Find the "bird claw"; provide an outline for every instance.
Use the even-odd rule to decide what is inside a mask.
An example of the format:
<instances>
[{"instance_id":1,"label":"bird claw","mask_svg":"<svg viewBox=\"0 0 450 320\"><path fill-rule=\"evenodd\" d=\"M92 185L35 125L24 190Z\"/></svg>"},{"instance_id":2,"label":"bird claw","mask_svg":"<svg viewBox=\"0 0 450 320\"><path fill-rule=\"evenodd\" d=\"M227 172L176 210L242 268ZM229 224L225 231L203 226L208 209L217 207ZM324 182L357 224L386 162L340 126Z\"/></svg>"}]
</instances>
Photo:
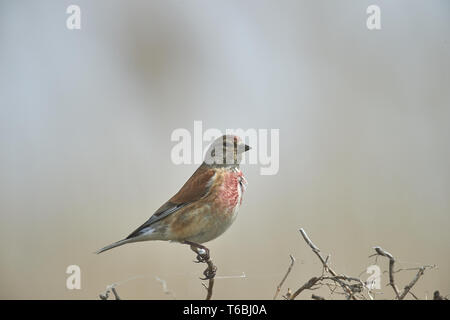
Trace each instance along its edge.
<instances>
[{"instance_id":1,"label":"bird claw","mask_svg":"<svg viewBox=\"0 0 450 320\"><path fill-rule=\"evenodd\" d=\"M199 278L202 280L209 280L214 278L216 274L217 267L213 265L210 259L209 249L200 245L187 241L183 243L190 244L191 250L195 252L197 254L196 258L197 260L192 262L197 263L206 263L208 264L208 268L202 273L206 277L204 278Z\"/></svg>"},{"instance_id":2,"label":"bird claw","mask_svg":"<svg viewBox=\"0 0 450 320\"><path fill-rule=\"evenodd\" d=\"M217 269L215 266L211 269L208 267L203 273L205 277L206 278L199 278L202 280L207 280L212 279L214 278L216 274Z\"/></svg>"},{"instance_id":3,"label":"bird claw","mask_svg":"<svg viewBox=\"0 0 450 320\"><path fill-rule=\"evenodd\" d=\"M195 261L193 262L199 263L203 263L208 261L210 257L209 256L209 251L205 250L196 250L197 256L197 261Z\"/></svg>"},{"instance_id":4,"label":"bird claw","mask_svg":"<svg viewBox=\"0 0 450 320\"><path fill-rule=\"evenodd\" d=\"M203 253L199 253L197 252L198 254L196 258L198 260L194 262L199 263L203 263L207 262L210 258L209 253L207 252Z\"/></svg>"},{"instance_id":5,"label":"bird claw","mask_svg":"<svg viewBox=\"0 0 450 320\"><path fill-rule=\"evenodd\" d=\"M194 246L196 245L191 244L191 250L195 252L197 255L196 257L197 261L193 261L197 263L202 263L207 262L210 258L209 251L210 250L204 247ZM188 242L187 242L188 244L190 243Z\"/></svg>"},{"instance_id":6,"label":"bird claw","mask_svg":"<svg viewBox=\"0 0 450 320\"><path fill-rule=\"evenodd\" d=\"M202 256L198 255L196 258L197 260L192 261L195 263L205 263L210 259L208 258L210 257L206 258Z\"/></svg>"}]
</instances>

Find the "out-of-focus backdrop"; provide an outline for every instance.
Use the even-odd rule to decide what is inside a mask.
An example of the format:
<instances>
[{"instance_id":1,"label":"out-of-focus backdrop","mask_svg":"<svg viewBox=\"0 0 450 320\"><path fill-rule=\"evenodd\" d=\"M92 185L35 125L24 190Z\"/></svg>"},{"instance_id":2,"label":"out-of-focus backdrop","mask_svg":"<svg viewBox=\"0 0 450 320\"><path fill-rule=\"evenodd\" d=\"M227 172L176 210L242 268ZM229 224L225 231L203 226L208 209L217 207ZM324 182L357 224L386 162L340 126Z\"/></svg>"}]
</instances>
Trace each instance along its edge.
<instances>
[{"instance_id":1,"label":"out-of-focus backdrop","mask_svg":"<svg viewBox=\"0 0 450 320\"><path fill-rule=\"evenodd\" d=\"M0 1L0 298L63 299L96 299L108 284L125 281L117 288L123 299L170 299L156 278L164 279L176 298L202 299L205 293L198 278L205 267L192 263L194 255L186 246L158 241L127 245L97 256L92 252L123 237L142 223L185 182L197 166L172 164L170 134L177 128L193 129L194 120L202 120L204 128L280 128L280 170L275 176L261 176L257 165L242 165L249 184L237 221L223 236L209 243L219 276L247 276L243 278L224 278L216 280L215 299L271 298L289 263L289 253L298 260L284 287L295 289L322 270L320 265L297 231L302 226L324 253L331 253L331 263L338 272L357 276L374 262L372 246L380 245L398 258L398 267L415 267L422 264L438 264L438 268L426 272L413 291L420 298L430 297L434 289L449 294L450 244L450 3L446 1L133 1ZM74 264L81 267L82 290L66 289L66 266ZM66 29L66 9L71 3L81 6L81 30ZM368 31L366 8L375 2L381 9L381 31ZM404 271L398 275L398 285L405 285L416 271ZM385 272L382 277L383 298L393 297ZM386 259L377 259L382 271L387 269ZM298 298L310 298L309 292Z\"/></svg>"}]
</instances>

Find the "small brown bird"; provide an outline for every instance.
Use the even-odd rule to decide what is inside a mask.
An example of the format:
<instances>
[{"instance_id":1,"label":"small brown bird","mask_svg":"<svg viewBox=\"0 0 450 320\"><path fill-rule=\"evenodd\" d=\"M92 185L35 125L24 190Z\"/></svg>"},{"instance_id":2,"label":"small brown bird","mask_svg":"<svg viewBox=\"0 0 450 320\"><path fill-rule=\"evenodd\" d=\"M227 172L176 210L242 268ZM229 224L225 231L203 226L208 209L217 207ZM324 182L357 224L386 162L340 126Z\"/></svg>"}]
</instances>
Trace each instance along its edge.
<instances>
[{"instance_id":1,"label":"small brown bird","mask_svg":"<svg viewBox=\"0 0 450 320\"><path fill-rule=\"evenodd\" d=\"M128 243L151 240L160 240L173 241L192 245L204 243L214 239L221 235L228 229L235 219L242 201L242 197L248 183L239 168L243 153L251 149L239 137L231 135L224 135L214 141L208 150L204 161L178 192L164 204L142 225L124 239L109 245L99 250L97 254Z\"/></svg>"}]
</instances>

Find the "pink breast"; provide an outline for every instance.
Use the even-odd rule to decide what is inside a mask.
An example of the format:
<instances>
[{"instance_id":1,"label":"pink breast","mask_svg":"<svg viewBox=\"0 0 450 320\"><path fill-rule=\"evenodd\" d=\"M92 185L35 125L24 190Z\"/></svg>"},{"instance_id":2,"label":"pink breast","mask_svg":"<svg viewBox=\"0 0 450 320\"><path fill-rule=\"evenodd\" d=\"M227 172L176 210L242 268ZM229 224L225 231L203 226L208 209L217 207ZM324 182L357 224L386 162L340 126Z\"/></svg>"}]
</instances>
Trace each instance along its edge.
<instances>
[{"instance_id":1,"label":"pink breast","mask_svg":"<svg viewBox=\"0 0 450 320\"><path fill-rule=\"evenodd\" d=\"M243 180L242 172L227 172L224 177L224 181L221 190L219 198L221 203L225 206L229 208L233 208L237 206L242 199L242 194L245 189L240 186L240 182Z\"/></svg>"}]
</instances>

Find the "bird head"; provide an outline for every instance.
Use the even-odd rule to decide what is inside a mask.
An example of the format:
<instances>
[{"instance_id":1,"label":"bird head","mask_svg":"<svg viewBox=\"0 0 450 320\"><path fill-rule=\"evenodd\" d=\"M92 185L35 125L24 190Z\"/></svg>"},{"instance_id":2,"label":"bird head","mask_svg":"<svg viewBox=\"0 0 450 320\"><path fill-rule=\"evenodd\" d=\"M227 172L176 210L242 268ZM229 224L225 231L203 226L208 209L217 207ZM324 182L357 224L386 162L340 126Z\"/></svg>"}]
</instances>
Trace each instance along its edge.
<instances>
[{"instance_id":1,"label":"bird head","mask_svg":"<svg viewBox=\"0 0 450 320\"><path fill-rule=\"evenodd\" d=\"M211 145L206 153L204 162L208 165L216 167L237 167L241 161L243 153L251 149L250 147L244 143L240 137L232 135L224 135L216 139Z\"/></svg>"}]
</instances>

